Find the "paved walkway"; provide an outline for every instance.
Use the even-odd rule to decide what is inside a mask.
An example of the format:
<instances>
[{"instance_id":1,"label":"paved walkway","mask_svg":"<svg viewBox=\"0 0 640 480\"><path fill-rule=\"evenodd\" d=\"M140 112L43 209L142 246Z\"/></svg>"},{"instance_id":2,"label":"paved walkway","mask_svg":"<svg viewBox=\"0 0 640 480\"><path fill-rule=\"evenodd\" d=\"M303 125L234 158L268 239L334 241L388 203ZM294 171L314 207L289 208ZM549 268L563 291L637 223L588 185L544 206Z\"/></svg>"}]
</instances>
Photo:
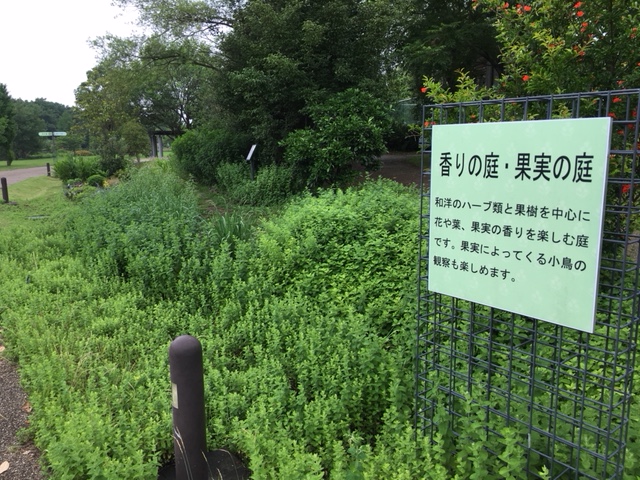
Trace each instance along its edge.
<instances>
[{"instance_id":1,"label":"paved walkway","mask_svg":"<svg viewBox=\"0 0 640 480\"><path fill-rule=\"evenodd\" d=\"M4 171L0 172L0 178L7 178L7 184L10 185L29 178L37 176L47 176L47 171L46 166L42 166L40 167L35 167L19 169Z\"/></svg>"}]
</instances>

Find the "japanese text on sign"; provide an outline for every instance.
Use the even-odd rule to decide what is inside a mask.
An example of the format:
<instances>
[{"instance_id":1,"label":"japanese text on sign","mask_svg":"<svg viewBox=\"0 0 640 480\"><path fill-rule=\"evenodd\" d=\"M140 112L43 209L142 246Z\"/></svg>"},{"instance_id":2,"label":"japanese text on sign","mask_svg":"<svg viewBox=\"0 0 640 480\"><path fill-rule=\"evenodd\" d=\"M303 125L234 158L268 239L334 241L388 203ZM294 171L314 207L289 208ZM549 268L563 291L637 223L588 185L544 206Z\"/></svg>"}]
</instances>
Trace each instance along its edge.
<instances>
[{"instance_id":1,"label":"japanese text on sign","mask_svg":"<svg viewBox=\"0 0 640 480\"><path fill-rule=\"evenodd\" d=\"M499 163L501 159L499 155L492 152L483 156L477 154L455 153L455 160L452 151L441 152L438 162L441 177L448 177L452 175L459 177L465 175L487 179L499 179L501 172L506 172L510 170L510 160L515 163L512 169L514 178L523 181L549 181L554 180L576 182L592 182L593 156L586 153L576 155L572 158L565 155L561 155L555 158L544 153L534 154L521 152L508 159L504 159L503 163Z\"/></svg>"}]
</instances>

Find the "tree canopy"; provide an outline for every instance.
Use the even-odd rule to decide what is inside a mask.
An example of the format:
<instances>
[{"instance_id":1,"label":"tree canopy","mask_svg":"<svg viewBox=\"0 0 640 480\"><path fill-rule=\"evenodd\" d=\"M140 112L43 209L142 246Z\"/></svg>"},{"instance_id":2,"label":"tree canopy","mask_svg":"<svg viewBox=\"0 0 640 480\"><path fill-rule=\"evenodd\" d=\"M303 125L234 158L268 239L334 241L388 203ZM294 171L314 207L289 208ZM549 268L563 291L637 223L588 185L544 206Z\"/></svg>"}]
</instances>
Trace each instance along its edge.
<instances>
[{"instance_id":1,"label":"tree canopy","mask_svg":"<svg viewBox=\"0 0 640 480\"><path fill-rule=\"evenodd\" d=\"M13 142L13 148L18 158L26 158L30 155L38 152L43 147L42 137L39 136L39 132L45 131L49 131L43 113L42 108L38 103L25 101L19 99L14 102L15 115L16 133Z\"/></svg>"},{"instance_id":2,"label":"tree canopy","mask_svg":"<svg viewBox=\"0 0 640 480\"><path fill-rule=\"evenodd\" d=\"M637 31L640 24L640 3L636 0L600 0L578 1L547 0L540 2L511 3L497 0L476 0L474 9L494 16L494 23L501 49L501 59L504 75L500 81L500 87L509 95L535 94L615 89L640 85L640 43L637 37Z\"/></svg>"},{"instance_id":3,"label":"tree canopy","mask_svg":"<svg viewBox=\"0 0 640 480\"><path fill-rule=\"evenodd\" d=\"M388 106L409 99L423 103L424 77L441 85L443 91L455 91L470 80L494 95L517 95L615 88L640 84L637 32L639 0L598 0L582 1L541 0L516 3L490 0L115 0L117 5L137 8L146 35L124 39L105 37L94 42L103 56L77 91L78 121L94 138L107 138L133 120L149 131L157 129L180 133L196 127L218 131L214 136L200 135L192 138L228 138L227 134L247 136L260 145L258 163L280 163L285 159L286 137L295 131L315 128L319 120L310 113L336 95L353 88L368 93Z\"/></svg>"},{"instance_id":4,"label":"tree canopy","mask_svg":"<svg viewBox=\"0 0 640 480\"><path fill-rule=\"evenodd\" d=\"M12 99L9 94L5 84L0 84L0 160L6 160L7 164L10 165L14 157L12 146L12 143L16 134L16 127L14 115L14 107Z\"/></svg>"},{"instance_id":5,"label":"tree canopy","mask_svg":"<svg viewBox=\"0 0 640 480\"><path fill-rule=\"evenodd\" d=\"M495 27L493 23L495 16L492 10L478 9L475 2L467 0L413 0L406 18L406 36L399 55L404 66L411 74L416 92L421 85L422 76L426 75L440 82L447 88L455 88L459 70L465 71L481 85L491 86L495 77L501 70L499 45Z\"/></svg>"},{"instance_id":6,"label":"tree canopy","mask_svg":"<svg viewBox=\"0 0 640 480\"><path fill-rule=\"evenodd\" d=\"M388 101L393 95L388 89L389 77L394 75L391 53L398 40L394 33L398 23L396 3L385 0L358 2L351 0L338 0L315 2L290 0L286 1L250 1L236 14L233 30L224 35L219 44L222 60L217 79L219 104L231 116L235 127L248 132L274 156L278 157L275 146L290 132L306 126L312 120L305 109L328 99L331 95L352 88L359 88Z\"/></svg>"}]
</instances>

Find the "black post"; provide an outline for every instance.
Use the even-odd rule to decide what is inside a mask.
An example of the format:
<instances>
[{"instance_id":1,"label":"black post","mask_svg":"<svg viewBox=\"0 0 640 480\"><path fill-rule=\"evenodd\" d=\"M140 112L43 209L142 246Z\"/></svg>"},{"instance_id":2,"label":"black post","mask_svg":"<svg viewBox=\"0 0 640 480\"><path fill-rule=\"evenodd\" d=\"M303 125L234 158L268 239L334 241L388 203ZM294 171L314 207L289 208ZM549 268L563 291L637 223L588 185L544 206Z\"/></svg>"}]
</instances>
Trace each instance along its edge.
<instances>
[{"instance_id":1,"label":"black post","mask_svg":"<svg viewBox=\"0 0 640 480\"><path fill-rule=\"evenodd\" d=\"M50 163L47 162L46 165L47 172L47 176L51 176Z\"/></svg>"},{"instance_id":2,"label":"black post","mask_svg":"<svg viewBox=\"0 0 640 480\"><path fill-rule=\"evenodd\" d=\"M170 376L172 387L173 427L176 480L208 480L206 454L206 437L202 356L202 350L199 340L187 334L174 339L169 348Z\"/></svg>"},{"instance_id":3,"label":"black post","mask_svg":"<svg viewBox=\"0 0 640 480\"><path fill-rule=\"evenodd\" d=\"M9 201L8 190L7 181L5 177L1 177L3 178L0 178L0 182L2 191L2 196L4 203L8 203Z\"/></svg>"}]
</instances>

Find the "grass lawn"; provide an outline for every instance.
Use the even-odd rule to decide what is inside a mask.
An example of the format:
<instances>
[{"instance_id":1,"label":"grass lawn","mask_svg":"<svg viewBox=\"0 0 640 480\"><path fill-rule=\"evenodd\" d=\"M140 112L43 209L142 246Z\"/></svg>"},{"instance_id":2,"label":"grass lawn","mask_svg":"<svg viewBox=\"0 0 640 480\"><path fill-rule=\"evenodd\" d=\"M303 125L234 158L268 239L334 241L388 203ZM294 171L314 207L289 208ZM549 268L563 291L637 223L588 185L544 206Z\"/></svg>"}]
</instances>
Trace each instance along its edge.
<instances>
[{"instance_id":1,"label":"grass lawn","mask_svg":"<svg viewBox=\"0 0 640 480\"><path fill-rule=\"evenodd\" d=\"M41 176L24 180L11 185L9 204L0 203L0 229L21 225L27 220L36 221L41 218L54 216L68 205L68 201L64 196L60 180L52 177Z\"/></svg>"},{"instance_id":2,"label":"grass lawn","mask_svg":"<svg viewBox=\"0 0 640 480\"><path fill-rule=\"evenodd\" d=\"M45 166L48 162L52 167L54 163L54 157L44 157L40 158L26 159L14 160L9 168L4 161L0 163L0 172L5 171L14 170L24 168L38 167Z\"/></svg>"}]
</instances>

